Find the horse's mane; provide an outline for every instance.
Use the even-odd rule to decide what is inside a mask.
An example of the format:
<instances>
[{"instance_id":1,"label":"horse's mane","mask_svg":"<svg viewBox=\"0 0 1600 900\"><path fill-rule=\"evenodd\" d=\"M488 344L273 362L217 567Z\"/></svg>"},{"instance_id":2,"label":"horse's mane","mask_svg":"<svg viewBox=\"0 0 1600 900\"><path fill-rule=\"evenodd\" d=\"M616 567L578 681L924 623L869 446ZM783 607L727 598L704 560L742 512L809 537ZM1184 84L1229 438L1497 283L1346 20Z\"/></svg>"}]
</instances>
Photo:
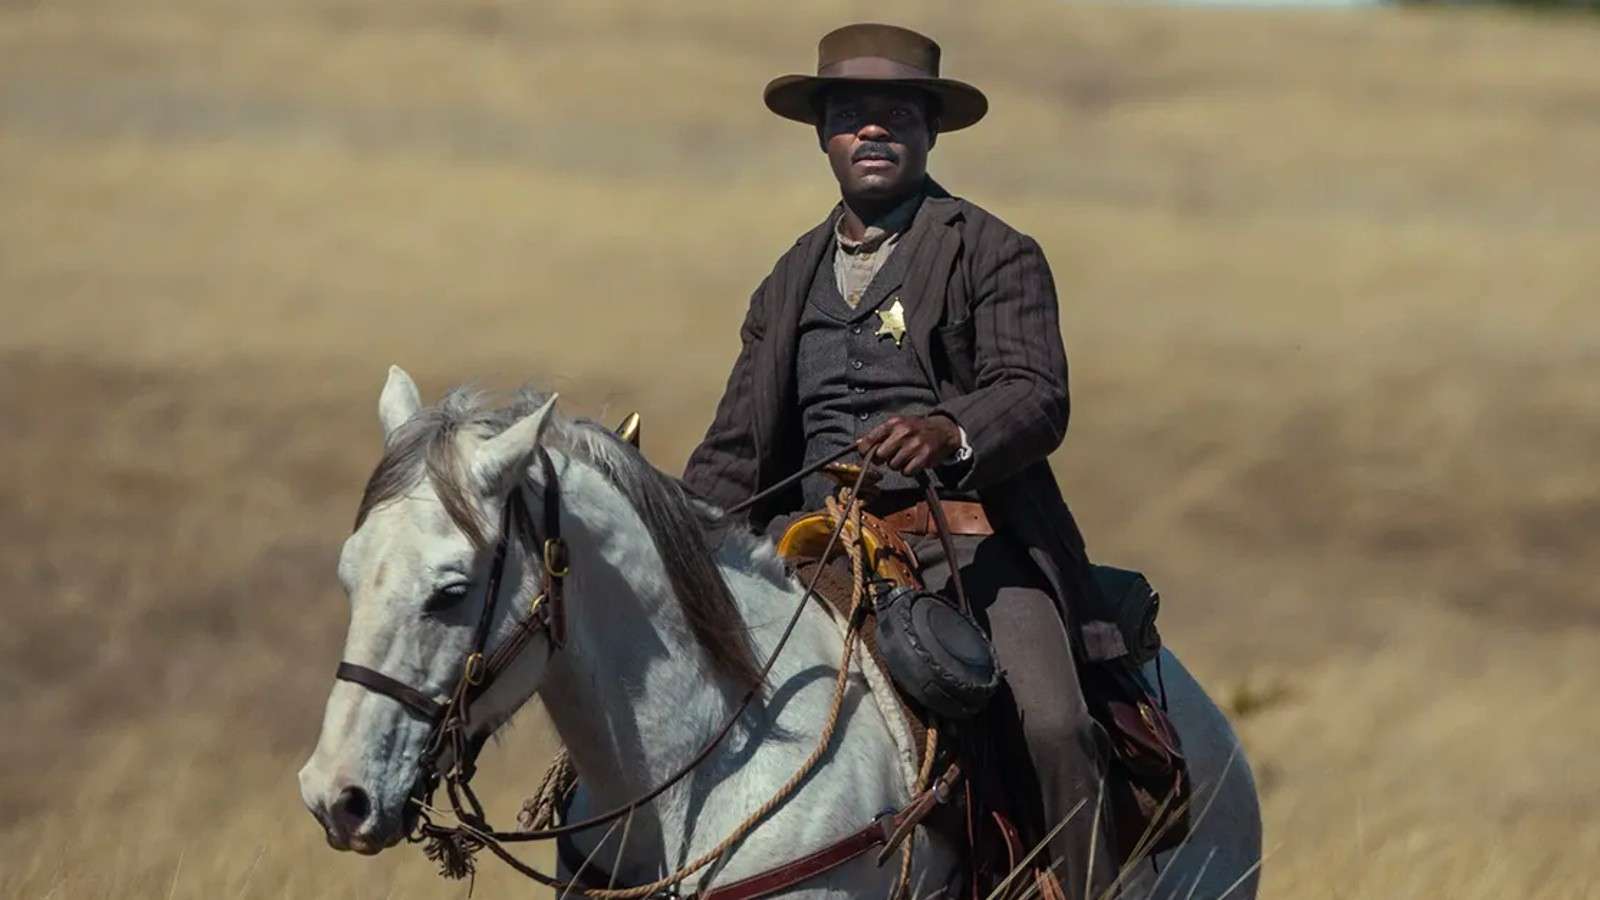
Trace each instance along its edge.
<instances>
[{"instance_id":1,"label":"horse's mane","mask_svg":"<svg viewBox=\"0 0 1600 900\"><path fill-rule=\"evenodd\" d=\"M757 684L761 676L742 616L716 562L716 551L733 552L756 569L769 568L758 548L715 509L694 499L679 481L657 470L635 449L600 424L553 413L542 443L596 469L627 499L647 529L663 561L669 581L692 632L714 667L743 687ZM452 521L480 551L487 546L488 526L473 501L456 437L467 432L485 438L495 436L542 405L549 395L524 390L506 405L493 405L486 394L467 388L456 388L437 405L423 409L387 437L384 453L366 484L354 524L358 529L375 507L402 496L426 476Z\"/></svg>"}]
</instances>

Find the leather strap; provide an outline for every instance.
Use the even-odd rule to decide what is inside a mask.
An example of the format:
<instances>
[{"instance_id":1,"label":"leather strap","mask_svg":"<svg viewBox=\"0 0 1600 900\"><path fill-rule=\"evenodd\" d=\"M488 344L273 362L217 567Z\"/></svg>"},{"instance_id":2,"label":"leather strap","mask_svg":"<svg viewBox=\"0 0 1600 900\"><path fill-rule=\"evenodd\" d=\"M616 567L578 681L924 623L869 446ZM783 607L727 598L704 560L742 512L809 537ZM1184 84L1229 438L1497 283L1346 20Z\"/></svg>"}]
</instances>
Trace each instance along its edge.
<instances>
[{"instance_id":1,"label":"leather strap","mask_svg":"<svg viewBox=\"0 0 1600 900\"><path fill-rule=\"evenodd\" d=\"M951 764L937 781L896 812L880 816L864 827L817 851L771 870L725 885L714 887L699 896L705 900L753 900L776 893L819 876L849 862L873 849L882 847L876 862L880 866L935 807L947 801L954 786L961 776L960 767Z\"/></svg>"},{"instance_id":2,"label":"leather strap","mask_svg":"<svg viewBox=\"0 0 1600 900\"><path fill-rule=\"evenodd\" d=\"M734 882L716 886L695 895L698 900L755 900L775 894L836 869L877 848L883 848L876 859L879 867L934 808L948 800L961 775L960 767L952 764L936 782L897 811L879 816L863 827L818 850L792 861ZM614 887L612 876L592 859L586 860L573 844L563 836L557 848L563 865L577 874L574 884L593 889Z\"/></svg>"},{"instance_id":3,"label":"leather strap","mask_svg":"<svg viewBox=\"0 0 1600 900\"><path fill-rule=\"evenodd\" d=\"M940 505L949 526L949 535L988 536L995 533L983 505L977 501L955 500L941 500ZM937 524L927 501L923 501L881 517L885 523L904 534L929 535L938 533Z\"/></svg>"},{"instance_id":4,"label":"leather strap","mask_svg":"<svg viewBox=\"0 0 1600 900\"><path fill-rule=\"evenodd\" d=\"M564 646L566 634L563 588L570 564L567 548L560 531L560 511L561 489L552 458L541 445L539 453L544 479L543 533L546 541L543 546L543 583L549 610L550 638L555 649Z\"/></svg>"},{"instance_id":5,"label":"leather strap","mask_svg":"<svg viewBox=\"0 0 1600 900\"><path fill-rule=\"evenodd\" d=\"M444 715L445 705L406 684L373 669L348 662L341 662L336 671L336 679L352 682L396 701L419 718L435 725Z\"/></svg>"},{"instance_id":6,"label":"leather strap","mask_svg":"<svg viewBox=\"0 0 1600 900\"><path fill-rule=\"evenodd\" d=\"M819 850L778 867L741 880L714 887L699 896L705 900L752 900L770 895L823 874L847 863L886 843L888 838L886 826L891 817L881 817L855 832Z\"/></svg>"}]
</instances>

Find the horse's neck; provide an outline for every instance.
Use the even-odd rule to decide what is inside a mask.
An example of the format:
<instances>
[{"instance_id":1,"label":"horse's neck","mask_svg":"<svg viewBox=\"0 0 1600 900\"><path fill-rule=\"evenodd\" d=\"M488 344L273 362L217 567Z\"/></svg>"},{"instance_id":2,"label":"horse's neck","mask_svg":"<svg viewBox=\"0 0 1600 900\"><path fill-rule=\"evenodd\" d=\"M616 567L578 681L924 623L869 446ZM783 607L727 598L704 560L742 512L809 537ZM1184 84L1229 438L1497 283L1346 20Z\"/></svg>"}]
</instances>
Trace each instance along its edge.
<instances>
[{"instance_id":1,"label":"horse's neck","mask_svg":"<svg viewBox=\"0 0 1600 900\"><path fill-rule=\"evenodd\" d=\"M576 511L584 532L569 537L575 572L568 599L569 642L554 656L540 692L545 706L578 771L594 810L607 809L631 800L670 777L712 738L745 693L714 669L692 635L651 538L630 508L608 508L605 493L586 492L592 505ZM758 657L765 659L797 598L793 586L759 571L761 563L733 559L723 568L743 613ZM642 839L671 854L686 821L693 821L694 787L705 790L704 776L696 774L635 817L630 844ZM701 768L726 785L748 777L766 715L759 700L748 721L706 759ZM827 623L810 620L797 634L772 675L771 684L783 684L790 674L825 661ZM799 742L787 741L778 754L800 749Z\"/></svg>"},{"instance_id":2,"label":"horse's neck","mask_svg":"<svg viewBox=\"0 0 1600 900\"><path fill-rule=\"evenodd\" d=\"M736 701L735 690L716 674L694 644L663 580L647 577L652 589L641 594L622 569L589 565L583 569L582 589L568 597L569 642L552 660L541 694L553 722L580 773L599 799L620 802L659 782L710 736L717 723L725 719ZM575 569L586 562L578 558Z\"/></svg>"}]
</instances>

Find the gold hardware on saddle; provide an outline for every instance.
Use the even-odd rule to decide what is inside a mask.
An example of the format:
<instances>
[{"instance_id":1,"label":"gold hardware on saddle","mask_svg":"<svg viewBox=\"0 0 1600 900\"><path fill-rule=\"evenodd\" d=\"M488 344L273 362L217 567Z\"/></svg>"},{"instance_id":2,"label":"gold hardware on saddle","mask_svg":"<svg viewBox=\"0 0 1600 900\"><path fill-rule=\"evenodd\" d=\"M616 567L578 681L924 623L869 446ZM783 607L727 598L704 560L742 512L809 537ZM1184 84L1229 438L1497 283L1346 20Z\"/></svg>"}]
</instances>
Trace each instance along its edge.
<instances>
[{"instance_id":1,"label":"gold hardware on saddle","mask_svg":"<svg viewBox=\"0 0 1600 900\"><path fill-rule=\"evenodd\" d=\"M869 513L862 513L861 539L867 566L873 576L904 586L921 586L916 574L918 564L909 544L880 518ZM836 520L825 510L805 514L792 522L777 543L778 555L792 564L820 558L837 524Z\"/></svg>"},{"instance_id":2,"label":"gold hardware on saddle","mask_svg":"<svg viewBox=\"0 0 1600 900\"><path fill-rule=\"evenodd\" d=\"M615 433L622 440L633 445L637 450L640 446L641 438L641 416L637 411L628 414L616 428Z\"/></svg>"}]
</instances>

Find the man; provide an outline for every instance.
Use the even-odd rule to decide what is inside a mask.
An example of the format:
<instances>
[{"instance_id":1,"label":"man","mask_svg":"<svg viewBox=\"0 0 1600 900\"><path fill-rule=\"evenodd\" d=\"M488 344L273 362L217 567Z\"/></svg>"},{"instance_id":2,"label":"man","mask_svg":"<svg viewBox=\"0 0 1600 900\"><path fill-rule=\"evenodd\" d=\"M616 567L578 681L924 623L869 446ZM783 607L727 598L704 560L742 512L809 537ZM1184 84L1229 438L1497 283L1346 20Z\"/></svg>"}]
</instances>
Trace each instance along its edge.
<instances>
[{"instance_id":1,"label":"man","mask_svg":"<svg viewBox=\"0 0 1600 900\"><path fill-rule=\"evenodd\" d=\"M870 509L898 524L911 542L929 589L947 588L951 571L913 476L931 471L954 531L956 561L973 604L988 627L1018 708L1043 800L1042 819L1052 826L1085 802L1051 846L1067 885L1083 885L1092 861L1096 896L1115 874L1104 836L1093 838L1104 751L1078 685L1074 652L1106 659L1120 652L1099 628L1100 643L1070 640L1067 624L1098 619L1083 541L1045 459L1063 440L1068 417L1067 373L1052 277L1038 244L974 204L949 195L926 175L927 156L939 135L975 124L988 109L984 95L971 85L938 77L939 46L914 31L864 23L839 29L821 39L817 76L785 75L766 86L765 104L780 116L813 125L841 190L842 203L786 253L754 294L741 331L742 347L712 425L688 463L685 482L708 500L727 507L851 443L873 452L887 472ZM820 474L752 510L752 526L820 506L833 484Z\"/></svg>"}]
</instances>

